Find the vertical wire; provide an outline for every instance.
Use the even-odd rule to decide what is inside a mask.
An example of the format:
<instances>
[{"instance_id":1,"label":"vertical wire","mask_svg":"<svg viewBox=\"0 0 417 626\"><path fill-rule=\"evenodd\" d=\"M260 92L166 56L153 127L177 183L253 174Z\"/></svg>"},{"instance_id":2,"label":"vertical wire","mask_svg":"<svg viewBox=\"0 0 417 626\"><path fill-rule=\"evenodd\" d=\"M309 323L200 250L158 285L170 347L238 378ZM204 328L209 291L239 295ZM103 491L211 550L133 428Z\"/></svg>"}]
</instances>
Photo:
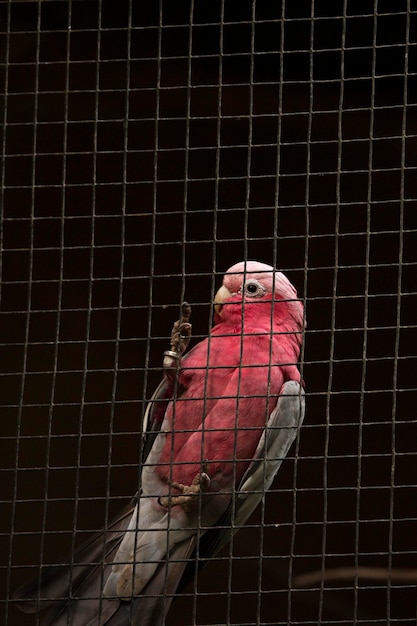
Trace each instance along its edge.
<instances>
[{"instance_id":1,"label":"vertical wire","mask_svg":"<svg viewBox=\"0 0 417 626\"><path fill-rule=\"evenodd\" d=\"M328 506L328 501L327 490L328 486L327 475L327 463L329 447L330 423L330 401L332 388L333 374L333 365L335 334L336 309L337 270L338 248L338 222L336 216L335 239L335 261L333 273L332 298L331 323L331 334L329 356L329 376L326 393L325 438L323 457L323 529L321 548L322 554L321 561L322 579L320 584L318 614L318 624L322 623L324 608L324 578L326 553ZM307 156L306 173L307 177L306 192L306 206L308 212L310 201L311 148L312 129L314 106L314 42L315 8L314 0L312 0L310 17L311 21L310 32L310 55L309 78L310 89L309 100L307 142ZM336 198L336 211L338 211L337 206L340 198Z\"/></svg>"},{"instance_id":2,"label":"vertical wire","mask_svg":"<svg viewBox=\"0 0 417 626\"><path fill-rule=\"evenodd\" d=\"M184 150L185 154L184 159L184 186L183 199L182 222L181 259L181 295L180 304L178 308L180 321L182 317L182 305L185 295L185 282L186 272L185 268L186 256L186 251L185 246L187 233L186 229L187 225L186 212L187 214L188 184L189 152L190 119L191 105L191 67L192 45L192 7L190 7L190 16L188 48L187 97L185 120L186 127L185 132ZM175 457L176 407L176 402L178 391L178 375L176 375L173 386L172 400L171 431L172 432L169 465L169 481L173 481L173 473L177 464ZM167 511L166 540L165 544L166 550L164 579L165 577L165 584L163 594L164 598L164 606L169 602L169 598L166 593L166 588L168 579L169 571L171 543L171 526L170 521L172 514L172 509L170 505ZM163 1L161 1L161 12L160 29L163 28L162 20L163 12Z\"/></svg>"},{"instance_id":3,"label":"vertical wire","mask_svg":"<svg viewBox=\"0 0 417 626\"><path fill-rule=\"evenodd\" d=\"M74 555L76 545L77 523L80 499L81 469L84 413L86 405L86 393L89 362L88 364L91 327L93 293L94 281L95 235L96 202L97 186L97 167L98 133L99 99L101 42L102 18L102 0L99 0L97 7L97 41L95 65L95 80L96 87L95 92L93 149L92 176L91 236L90 247L88 293L87 312L85 330L85 344L83 358L83 368L81 386L81 397L79 410L78 431L76 450L75 495L73 518L73 530L71 544L71 555ZM72 562L70 576L72 580L74 562Z\"/></svg>"},{"instance_id":4,"label":"vertical wire","mask_svg":"<svg viewBox=\"0 0 417 626\"><path fill-rule=\"evenodd\" d=\"M251 181L252 151L253 136L254 82L255 25L256 7L256 0L252 3L251 22L249 95L248 130L248 142L247 149L245 195L243 247L243 259L246 263L249 259L248 248L248 231L250 203ZM233 467L233 485L236 485L236 464L238 456L237 452L239 421L239 405L240 401L243 368L239 366L236 396L236 409L233 433L229 433L234 438ZM229 545L228 593L227 598L227 616L230 621L233 593L233 579L234 557L233 553L234 543L234 534L231 534ZM260 534L258 564L257 614L257 624L260 622L261 584L259 573L262 566L262 559L263 539L262 526L260 526ZM240 361L243 360L245 333L245 307L244 298L242 298L241 328L240 337ZM232 496L232 506L231 527L235 527L235 507L236 493L233 489ZM246 275L247 269L245 264L243 275L243 285L246 281Z\"/></svg>"},{"instance_id":5,"label":"vertical wire","mask_svg":"<svg viewBox=\"0 0 417 626\"><path fill-rule=\"evenodd\" d=\"M150 358L151 351L152 319L156 247L156 224L158 201L158 168L159 146L159 130L160 110L161 88L162 54L163 16L163 0L159 0L158 23L157 66L157 76L155 92L155 109L154 142L152 206L151 245L149 267L149 285L148 316L145 359L144 368L144 394L148 395L147 391L149 384ZM138 504L138 511L136 517L136 531L138 530L140 523L140 510ZM133 548L133 554L135 554L138 540L138 532L135 533ZM132 584L134 582L136 567L136 563L134 558L132 570ZM139 471L139 480L138 491L140 495L141 489L142 471ZM167 525L167 542L169 542L169 522ZM143 441L143 420L142 422L142 443Z\"/></svg>"},{"instance_id":6,"label":"vertical wire","mask_svg":"<svg viewBox=\"0 0 417 626\"><path fill-rule=\"evenodd\" d=\"M159 129L160 109L161 87L162 55L162 32L163 10L163 0L159 0L158 42L157 45L157 73L155 103L154 147L153 170L153 182L152 212L150 257L149 270L149 279L148 318L146 344L145 371L144 389L147 389L149 382L150 357L151 349L152 325L152 317L154 282L155 262L156 250L156 223L158 200L158 167L159 145Z\"/></svg>"},{"instance_id":7,"label":"vertical wire","mask_svg":"<svg viewBox=\"0 0 417 626\"><path fill-rule=\"evenodd\" d=\"M411 1L407 0L407 4L404 61L404 83L403 94L401 148L400 193L399 239L396 313L396 322L393 367L392 409L391 418L392 440L392 452L390 474L390 497L388 543L388 569L387 592L387 622L394 618L391 614L391 602L392 580L395 501L396 442L396 415L397 409L398 375L401 328L402 282L403 255L404 251L404 223L405 189L406 149L407 125L407 115L409 60L411 17Z\"/></svg>"},{"instance_id":8,"label":"vertical wire","mask_svg":"<svg viewBox=\"0 0 417 626\"><path fill-rule=\"evenodd\" d=\"M6 625L8 618L9 599L11 588L11 575L13 560L12 556L13 550L14 529L16 518L16 508L18 472L18 465L22 416L22 404L18 408L16 424L15 453L15 467L13 479L12 503L10 517L10 536L5 588L4 619ZM1 206L5 207L6 160L6 152L7 148L6 137L6 131L8 119L8 96L9 84L10 50L11 14L11 4L9 3L7 9L7 18L4 57L4 67L5 67L3 104L2 142L1 177L0 197L1 201ZM1 289L3 273L3 256L4 248L2 214L0 216L0 303L2 294ZM21 402L23 404L24 376L22 371L22 378L20 386L20 394ZM25 367L26 361L26 351L27 339L25 343L23 357L23 364ZM29 311L30 295L28 291L28 309Z\"/></svg>"},{"instance_id":9,"label":"vertical wire","mask_svg":"<svg viewBox=\"0 0 417 626\"><path fill-rule=\"evenodd\" d=\"M250 66L249 93L248 138L246 169L244 219L243 252L243 260L248 262L248 218L250 201L251 179L252 146L253 134L253 92L254 70L254 43L256 2L252 2ZM242 377L242 368L239 366L236 393L236 404L234 425L233 432L229 432L229 436L233 438L233 460L232 473L233 475L232 484L236 486L236 473L237 451L239 420L239 402ZM233 553L234 545L234 533L231 531L230 540L228 546L228 574L226 603L227 625L231 623L232 602L233 594L233 579L234 557ZM244 302L242 299L241 327L240 336L240 362L243 356L245 329L245 309ZM230 524L232 530L239 530L239 528L235 529L235 505L236 493L233 489L231 496L231 504L232 510ZM222 3L222 27L224 24L224 0ZM247 270L245 265L243 275L243 283L245 283ZM257 604L258 606L257 613L259 613L259 594L260 584L257 592L258 600ZM263 560L259 555L259 564Z\"/></svg>"},{"instance_id":10,"label":"vertical wire","mask_svg":"<svg viewBox=\"0 0 417 626\"><path fill-rule=\"evenodd\" d=\"M328 497L328 463L331 425L331 414L330 407L333 383L333 368L335 348L336 315L337 295L337 277L339 262L339 234L340 212L340 147L338 147L338 156L335 217L335 238L334 261L332 288L331 323L330 336L329 359L329 375L326 393L325 440L323 455L323 525L321 571L322 575L321 579L319 596L318 619L319 623L322 623L324 616L324 608L325 602L324 597L325 589L324 585L327 553ZM340 108L343 103L342 98L343 90L343 63L341 63L341 69L342 71L339 101L339 118L338 139L339 143L341 139L340 132ZM314 16L312 13L312 22L314 25ZM314 12L314 0L313 0L312 9Z\"/></svg>"},{"instance_id":11,"label":"vertical wire","mask_svg":"<svg viewBox=\"0 0 417 626\"><path fill-rule=\"evenodd\" d=\"M189 163L190 135L191 101L193 45L194 6L194 0L191 0L190 7L190 29L188 53L189 67L188 65L187 83L186 146L185 184L187 190ZM216 136L217 140L216 153L216 174L215 179L216 190L215 199L216 205L213 210L213 239L212 272L211 291L210 304L214 301L215 270L215 253L217 217L217 204L219 180L220 154L220 136L221 131L220 127L221 107L221 79L219 85L217 129ZM192 608L193 623L196 623L197 617L197 605L199 594L199 563L201 558L200 553L200 539L204 533L202 521L203 509L202 493L200 492L198 500L198 518L196 532L196 544L194 555L196 566L194 569L194 588ZM208 381L210 366L210 353L211 343L210 339L211 309L210 310L208 336L208 341L207 362L204 381L204 388L202 393L203 409L201 435L201 459L205 457L204 450L205 430L204 425L206 413L208 394ZM187 212L187 195L185 195L184 202L184 207L185 215ZM183 270L183 283L186 275ZM222 38L219 46L222 47ZM186 229L186 223L183 228Z\"/></svg>"},{"instance_id":12,"label":"vertical wire","mask_svg":"<svg viewBox=\"0 0 417 626\"><path fill-rule=\"evenodd\" d=\"M157 31L158 35L157 46L157 71L155 91L154 141L153 169L152 188L152 210L149 273L148 316L146 330L146 347L144 363L144 375L142 405L145 408L149 397L148 389L149 387L149 374L151 366L151 359L152 317L155 267L156 245L156 223L158 200L158 172L159 138L160 104L161 92L162 50L163 3L163 0L158 0L158 26ZM144 414L142 410L141 443L141 453L143 448L143 420ZM138 494L140 494L141 490L142 471L140 469L139 474ZM136 518L136 531L140 523L139 517L140 513L139 509ZM134 544L134 552L136 551L137 537L136 532ZM133 575L134 577L135 564L133 564Z\"/></svg>"},{"instance_id":13,"label":"vertical wire","mask_svg":"<svg viewBox=\"0 0 417 626\"><path fill-rule=\"evenodd\" d=\"M233 536L231 533L231 538L228 545L227 556L228 560L227 581L226 612L226 617L227 621L225 626L229 626L231 623L230 619L232 607L233 570ZM221 6L220 29L220 51L221 59L223 58L224 50L224 35L225 13L225 8L226 0L222 0ZM236 399L237 403L236 410L236 416L238 411L238 401L240 381L240 370L236 394ZM232 508L232 510L230 523L232 530L234 525L234 512ZM219 140L219 157L221 154L221 134ZM242 346L243 332L243 318L242 320L242 327L241 344ZM234 509L234 497L232 494L232 506ZM247 259L246 243L244 258ZM219 96L221 102L221 86L220 84ZM242 319L244 314L244 308L242 305ZM220 73L220 81L223 77L221 71ZM216 170L216 177L220 174ZM228 436L235 436L230 432ZM220 117L222 113L220 109L219 113ZM216 238L217 233L215 233L215 240ZM236 446L236 437L234 437L235 441ZM245 207L245 211L247 211L247 207Z\"/></svg>"},{"instance_id":14,"label":"vertical wire","mask_svg":"<svg viewBox=\"0 0 417 626\"><path fill-rule=\"evenodd\" d=\"M191 100L192 74L193 27L193 20L194 2L192 0L190 4L189 20L188 59L186 94L185 135L184 142L184 185L182 219L181 258L181 292L179 310L179 320L182 320L182 303L185 299L186 279L187 274L186 269L187 216L189 171ZM170 463L171 480L176 463L175 456L175 427L176 399L178 391L178 374L174 382L171 423L172 435L171 440ZM169 520L166 531L166 547L167 555L165 565L165 587L166 589L169 573L169 565L170 539L171 530ZM201 527L201 493L198 504L200 519L197 523L196 533L197 539L197 545L195 553L195 557L198 561L198 542L200 537ZM172 510L170 506L167 512L168 521L172 515ZM194 597L197 598L197 579L195 585ZM169 599L164 592L164 600L169 602Z\"/></svg>"},{"instance_id":15,"label":"vertical wire","mask_svg":"<svg viewBox=\"0 0 417 626\"><path fill-rule=\"evenodd\" d=\"M344 136L343 131L343 117L345 93L345 57L346 43L347 21L347 0L343 0L343 17L341 43L341 75L337 122L338 126L338 142L336 192L337 194L336 217L336 232L339 233L341 200L341 179L343 152L344 145L343 140ZM360 425L359 431L358 456L358 468L357 489L356 494L358 499L360 496L360 476L361 472L360 459L362 429ZM357 590L355 586L353 610L353 620L356 624L357 614ZM334 281L337 281L337 273L338 263L336 258ZM335 301L337 298L337 285L335 285ZM357 547L355 544L355 555L357 555ZM362 413L360 412L359 420L362 418Z\"/></svg>"},{"instance_id":16,"label":"vertical wire","mask_svg":"<svg viewBox=\"0 0 417 626\"><path fill-rule=\"evenodd\" d=\"M47 517L48 491L50 474L51 468L50 461L53 426L53 414L55 404L56 384L58 369L58 359L59 351L64 273L64 252L65 230L65 212L66 202L65 187L67 175L67 152L68 132L70 59L71 30L72 18L72 0L68 1L68 24L66 38L65 85L64 90L64 123L63 150L63 158L61 200L60 248L60 261L58 287L58 296L54 346L53 367L51 386L51 399L48 414L48 427L44 490L45 494L45 498L42 515L42 525L40 549L40 566L42 569L44 557L45 542L47 534ZM69 576L72 577L72 569Z\"/></svg>"},{"instance_id":17,"label":"vertical wire","mask_svg":"<svg viewBox=\"0 0 417 626\"><path fill-rule=\"evenodd\" d=\"M188 193L189 173L190 151L190 133L191 111L192 68L193 42L193 24L194 0L191 0L190 4L189 25L188 54L188 63L186 91L187 95L186 100L185 133L185 152L184 175L183 216L182 230L181 269L181 303L184 299L185 295L186 263L187 220L188 208Z\"/></svg>"},{"instance_id":18,"label":"vertical wire","mask_svg":"<svg viewBox=\"0 0 417 626\"><path fill-rule=\"evenodd\" d=\"M294 449L294 465L292 486L293 494L291 538L289 548L289 561L287 581L288 588L287 597L287 619L290 624L293 610L292 593L292 587L293 569L295 554L295 548L297 525L297 492L298 462L300 442L300 436L298 435L295 442ZM307 149L306 187L305 204L305 241L303 274L304 290L303 296L304 316L306 320L309 256L310 227L309 216L309 183L308 174L310 159L309 141L311 140L312 120L313 103L311 91L313 85L310 81L310 94L308 124ZM281 53L280 72L282 85L284 85L284 63L285 41L285 2L283 2L281 13ZM303 371L305 348L305 332L300 352L300 368L301 380L303 380ZM280 87L279 105L280 115L283 111L283 87ZM281 142L282 125L279 119L279 142ZM278 228L278 214L279 206L277 205L276 232ZM312 75L311 58L310 59L310 80ZM281 152L279 149L279 164L281 161ZM277 189L277 203L279 198L279 189ZM312 36L310 32L310 40Z\"/></svg>"},{"instance_id":19,"label":"vertical wire","mask_svg":"<svg viewBox=\"0 0 417 626\"><path fill-rule=\"evenodd\" d=\"M219 67L218 88L217 111L216 140L215 175L215 204L213 212L213 228L212 269L211 291L210 304L214 301L215 288L217 272L216 273L217 263L216 253L217 235L217 215L219 208L220 168L221 153L222 119L223 73L224 37L224 22L225 0L221 0L220 14L219 43ZM202 458L204 458L205 421L208 391L208 380L210 372L211 336L211 316L210 314L208 325L208 338L207 361L204 379L204 386L202 394L203 398L203 407L201 444ZM193 595L193 606L192 611L194 624L197 620L198 580L198 566L194 571L194 588L196 591ZM197 562L200 557L199 549L199 545L197 544L196 554ZM227 595L227 601L229 605L230 590ZM230 612L228 607L227 614L229 620Z\"/></svg>"},{"instance_id":20,"label":"vertical wire","mask_svg":"<svg viewBox=\"0 0 417 626\"><path fill-rule=\"evenodd\" d=\"M371 235L372 179L375 106L375 86L377 43L377 6L378 0L374 0L373 31L371 85L370 122L369 130L367 206L366 223L365 268L364 303L364 315L363 328L364 334L362 354L362 369L360 389L358 447L357 451L358 465L356 491L355 538L355 575L353 583L354 590L353 619L356 624L359 613L359 578L358 574L360 550L360 531L361 501L362 465L363 421L364 420L367 370L368 334L369 306L369 282Z\"/></svg>"},{"instance_id":21,"label":"vertical wire","mask_svg":"<svg viewBox=\"0 0 417 626\"><path fill-rule=\"evenodd\" d=\"M34 96L33 129L32 143L33 149L31 175L31 183L30 246L28 268L27 306L25 324L22 363L22 370L19 395L19 401L16 421L15 464L13 474L12 503L10 517L10 536L8 560L8 575L6 579L5 595L6 599L4 610L5 625L8 621L8 615L10 592L10 574L13 561L12 557L13 551L18 491L20 447L22 424L25 387L28 363L28 349L30 330L33 278L34 228L34 216L36 168L37 125L38 117L38 92L39 84L38 67L40 45L37 45L36 58ZM5 99L3 140L2 195L5 188L6 178L6 129L8 118L8 77L10 66L11 5L9 3L7 17L7 31L5 69L6 71L4 101ZM38 2L37 9L37 43L39 43L40 33L40 24L41 6ZM1 251L3 252L3 245Z\"/></svg>"},{"instance_id":22,"label":"vertical wire","mask_svg":"<svg viewBox=\"0 0 417 626\"><path fill-rule=\"evenodd\" d=\"M186 252L187 230L187 214L189 170L190 154L190 127L191 105L192 64L193 28L193 16L194 4L192 0L190 4L189 21L188 52L188 60L186 94L185 130L184 165L184 187L183 200L182 223L181 252L181 297L179 309L179 319L181 319L182 311L181 303L185 300L186 274ZM198 505L201 514L201 498L200 496ZM178 382L176 379L176 393L178 390ZM174 445L174 437L172 441ZM196 532L199 533L199 528ZM200 521L198 525L200 528Z\"/></svg>"},{"instance_id":23,"label":"vertical wire","mask_svg":"<svg viewBox=\"0 0 417 626\"><path fill-rule=\"evenodd\" d=\"M5 207L6 162L6 152L7 148L6 135L6 131L8 120L8 101L9 79L10 57L11 11L11 5L10 2L7 6L7 20L5 30L6 30L4 50L4 69L5 67L4 78L3 108L2 133L2 155L0 173L0 195L1 207ZM3 274L3 244L3 226L0 230L0 291L1 289Z\"/></svg>"},{"instance_id":24,"label":"vertical wire","mask_svg":"<svg viewBox=\"0 0 417 626\"><path fill-rule=\"evenodd\" d=\"M281 176L280 172L281 166L282 121L283 107L284 73L284 61L285 39L285 2L281 2L280 32L279 67L278 102L277 121L277 135L276 139L277 153L277 164L275 184L274 195L273 238L273 263L274 268L279 268L278 231L279 225L280 180Z\"/></svg>"},{"instance_id":25,"label":"vertical wire","mask_svg":"<svg viewBox=\"0 0 417 626\"><path fill-rule=\"evenodd\" d=\"M220 182L221 137L222 129L222 123L223 67L224 25L224 8L225 0L221 0L220 11L219 36L219 52L217 114L215 158L214 195L213 220L212 253L211 292L210 293L210 306L214 300L217 275L217 231L219 204ZM211 315L210 315L207 328L208 338L207 363L204 382L203 399L202 450L204 445L204 417L206 405L208 382L210 351L210 345ZM193 583L195 591L192 598L192 612L193 624L197 623L198 576L198 564L200 557L198 541L197 543L195 556L197 565L194 569Z\"/></svg>"},{"instance_id":26,"label":"vertical wire","mask_svg":"<svg viewBox=\"0 0 417 626\"><path fill-rule=\"evenodd\" d=\"M245 208L244 237L245 253L244 258L248 261L248 226L250 206L251 178L253 135L254 95L254 77L256 13L256 0L252 2L251 27L251 34L249 98L248 142L247 165L247 174ZM265 515L265 489L263 486L260 506L259 542L257 587L256 594L256 625L261 624L262 592L262 577L264 557L264 537ZM267 393L265 405L265 426L268 421L268 411L270 396L271 372L272 361L273 331L274 292L275 288L275 273L274 273L272 293L271 311L270 318L270 343L268 359L268 374ZM243 353L244 328L242 324L242 337L241 352ZM235 449L237 445L237 437L235 437ZM235 498L235 492L233 495L233 505ZM265 455L267 455L267 450L265 446ZM242 309L244 315L244 305ZM264 473L266 468L264 463ZM256 497L255 493L252 497ZM240 426L236 424L237 428Z\"/></svg>"},{"instance_id":27,"label":"vertical wire","mask_svg":"<svg viewBox=\"0 0 417 626\"><path fill-rule=\"evenodd\" d=\"M222 109L223 87L223 67L224 45L224 4L225 0L221 0L221 8L219 32L219 46L218 89L217 112L216 137L215 170L215 189L214 198L213 221L212 268L211 303L214 299L217 270L217 258L216 253L218 216L219 206L220 182L221 137L222 135ZM208 330L211 329L209 324Z\"/></svg>"},{"instance_id":28,"label":"vertical wire","mask_svg":"<svg viewBox=\"0 0 417 626\"><path fill-rule=\"evenodd\" d=\"M159 128L160 108L161 70L162 21L162 0L158 0L159 4L159 12L157 54L157 78L155 90L155 98L156 102L155 106L154 145L153 172L153 180L151 236L150 249L149 272L148 320L146 331L146 350L144 368L144 392L147 391L143 399L145 404L148 397L150 362L152 327L152 316L154 281L156 238L156 218L158 198L158 179L157 175L158 161Z\"/></svg>"},{"instance_id":29,"label":"vertical wire","mask_svg":"<svg viewBox=\"0 0 417 626\"><path fill-rule=\"evenodd\" d=\"M187 94L186 99L185 130L185 149L183 211L181 262L181 304L185 298L186 279L187 275L186 268L186 253L187 227L189 180L190 146L191 102L192 92L193 68L194 0L190 1L189 21L188 54L187 81L186 90ZM196 564L194 576L194 584L193 603L192 610L194 623L196 619L197 602L199 593L198 588L198 565L200 557L199 548L199 543L202 531L202 493L198 499L198 519L195 530L196 536L196 545L194 553ZM204 427L202 430L202 454L204 447ZM174 437L171 442L174 444ZM205 408L205 399L204 401L204 410Z\"/></svg>"},{"instance_id":30,"label":"vertical wire","mask_svg":"<svg viewBox=\"0 0 417 626\"><path fill-rule=\"evenodd\" d=\"M120 254L120 271L118 291L118 305L116 319L116 335L114 345L115 352L114 356L113 379L111 394L111 404L108 437L108 456L106 476L106 489L103 544L104 549L107 537L107 530L110 522L109 511L111 496L110 486L111 482L112 458L115 412L117 404L117 387L120 351L122 315L123 305L124 283L126 219L126 203L127 181L129 123L129 95L131 76L131 47L132 25L132 0L129 0L128 9L128 21L126 30L127 42L126 75L126 92L123 125L123 154L122 181L123 189L121 211ZM103 549L100 575L101 583L98 593L99 597L98 619L100 619L103 606L103 599L102 594L105 559L106 555ZM133 609L133 602L130 607Z\"/></svg>"}]
</instances>

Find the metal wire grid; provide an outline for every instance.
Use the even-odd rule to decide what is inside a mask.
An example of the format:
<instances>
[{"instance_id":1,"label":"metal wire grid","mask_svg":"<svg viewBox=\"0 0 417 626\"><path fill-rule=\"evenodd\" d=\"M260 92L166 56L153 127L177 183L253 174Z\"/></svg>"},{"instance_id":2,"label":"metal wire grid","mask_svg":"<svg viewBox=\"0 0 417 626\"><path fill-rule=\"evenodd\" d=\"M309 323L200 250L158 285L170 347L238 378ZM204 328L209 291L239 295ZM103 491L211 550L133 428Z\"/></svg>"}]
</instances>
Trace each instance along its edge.
<instances>
[{"instance_id":1,"label":"metal wire grid","mask_svg":"<svg viewBox=\"0 0 417 626\"><path fill-rule=\"evenodd\" d=\"M100 529L136 487L140 442L137 434L144 403L159 380L161 355L183 295L193 304L194 335L205 336L210 326L210 299L224 269L241 258L258 258L286 270L305 300L308 322L302 367L307 386L308 415L302 435L261 508L222 554L201 573L197 586L178 599L168 624L407 623L415 622L415 408L415 214L415 11L410 1L360 3L295 3L225 2L159 4L54 2L0 4L4 79L2 194L2 460L5 519L2 529L5 624L22 624L10 598L12 590L45 563L57 560L89 531ZM342 567L345 576L333 581L325 577ZM308 584L296 577L319 570ZM367 579L364 565L374 571Z\"/></svg>"}]
</instances>

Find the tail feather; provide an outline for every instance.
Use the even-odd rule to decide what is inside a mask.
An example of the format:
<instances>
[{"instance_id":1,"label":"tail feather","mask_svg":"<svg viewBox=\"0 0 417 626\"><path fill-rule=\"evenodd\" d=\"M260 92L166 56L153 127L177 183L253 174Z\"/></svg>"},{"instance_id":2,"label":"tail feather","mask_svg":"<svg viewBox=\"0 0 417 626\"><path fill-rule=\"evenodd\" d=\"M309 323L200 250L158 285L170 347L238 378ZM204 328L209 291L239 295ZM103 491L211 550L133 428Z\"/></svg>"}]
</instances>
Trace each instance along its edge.
<instances>
[{"instance_id":1,"label":"tail feather","mask_svg":"<svg viewBox=\"0 0 417 626\"><path fill-rule=\"evenodd\" d=\"M168 612L171 605L185 569L194 551L196 544L196 538L194 536L176 546L169 555L169 560L164 561L158 568L151 580L143 590L140 596L134 598L132 602L121 602L120 607L106 624L106 626L163 626Z\"/></svg>"},{"instance_id":2,"label":"tail feather","mask_svg":"<svg viewBox=\"0 0 417 626\"><path fill-rule=\"evenodd\" d=\"M61 565L53 565L45 568L40 579L33 579L18 589L14 595L19 608L26 613L34 613L46 609L40 620L40 626L139 626L163 626L167 614L187 564L195 548L196 540L194 536L175 546L166 561L160 564L154 575L141 594L130 601L103 597L102 592L105 582L111 571L111 563L129 524L136 503L134 502L121 512L104 534L97 535L80 546L72 559Z\"/></svg>"},{"instance_id":3,"label":"tail feather","mask_svg":"<svg viewBox=\"0 0 417 626\"><path fill-rule=\"evenodd\" d=\"M99 624L106 624L111 617L118 609L120 604L120 600L116 598L111 598L107 599L102 597L102 583L101 566L96 566L95 572L91 572L76 592L72 592L72 596L64 598L50 604L47 610L42 616L40 622L41 626L83 626L96 626ZM103 569L104 575L108 575L112 565L106 565Z\"/></svg>"},{"instance_id":4,"label":"tail feather","mask_svg":"<svg viewBox=\"0 0 417 626\"><path fill-rule=\"evenodd\" d=\"M97 534L79 547L73 557L65 560L63 564L53 565L44 568L41 576L30 581L18 589L14 594L19 609L27 613L36 613L46 608L48 609L41 619L41 625L62 624L85 625L100 613L103 617L99 622L104 623L104 614L108 616L118 608L119 600L99 600L104 582L110 573L112 556L117 549L127 528L136 503L134 501L123 509L104 533ZM78 614L84 616L78 620ZM79 605L75 610L75 604Z\"/></svg>"}]
</instances>

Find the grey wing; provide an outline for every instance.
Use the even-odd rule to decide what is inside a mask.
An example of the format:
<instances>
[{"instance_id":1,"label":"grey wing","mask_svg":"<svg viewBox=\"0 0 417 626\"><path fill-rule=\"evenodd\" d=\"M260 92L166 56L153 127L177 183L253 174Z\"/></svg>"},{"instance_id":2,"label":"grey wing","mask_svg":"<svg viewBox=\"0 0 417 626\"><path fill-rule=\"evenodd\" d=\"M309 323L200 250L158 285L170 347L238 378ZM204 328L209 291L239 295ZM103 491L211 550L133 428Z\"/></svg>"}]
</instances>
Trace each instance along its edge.
<instances>
[{"instance_id":1,"label":"grey wing","mask_svg":"<svg viewBox=\"0 0 417 626\"><path fill-rule=\"evenodd\" d=\"M299 430L304 418L305 410L305 400L304 391L299 383L291 380L283 384L276 408L271 414L263 434L258 444L253 461L245 473L239 486L236 501L234 522L237 527L241 526L248 518L261 500L264 494L270 487Z\"/></svg>"},{"instance_id":2,"label":"grey wing","mask_svg":"<svg viewBox=\"0 0 417 626\"><path fill-rule=\"evenodd\" d=\"M198 568L204 566L208 559L216 554L229 542L231 535L239 530L256 508L271 485L299 430L304 418L305 410L305 398L303 389L297 381L287 381L283 386L276 406L270 416L263 434L260 439L252 462L246 471L236 491L234 509L230 506L218 521L215 527L206 531L200 541L198 552ZM183 589L193 577L193 566L189 565L185 573L180 588Z\"/></svg>"}]
</instances>

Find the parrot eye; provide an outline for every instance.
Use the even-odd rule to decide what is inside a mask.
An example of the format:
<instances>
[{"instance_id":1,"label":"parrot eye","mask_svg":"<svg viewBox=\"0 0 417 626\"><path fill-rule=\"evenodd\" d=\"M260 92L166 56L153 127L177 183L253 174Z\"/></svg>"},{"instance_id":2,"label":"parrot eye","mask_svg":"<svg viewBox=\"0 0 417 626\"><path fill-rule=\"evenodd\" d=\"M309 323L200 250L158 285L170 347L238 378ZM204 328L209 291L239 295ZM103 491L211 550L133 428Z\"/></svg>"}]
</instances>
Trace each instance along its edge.
<instances>
[{"instance_id":1,"label":"parrot eye","mask_svg":"<svg viewBox=\"0 0 417 626\"><path fill-rule=\"evenodd\" d=\"M251 297L262 297L266 293L266 289L261 283L253 279L246 282L244 286L244 295Z\"/></svg>"}]
</instances>

